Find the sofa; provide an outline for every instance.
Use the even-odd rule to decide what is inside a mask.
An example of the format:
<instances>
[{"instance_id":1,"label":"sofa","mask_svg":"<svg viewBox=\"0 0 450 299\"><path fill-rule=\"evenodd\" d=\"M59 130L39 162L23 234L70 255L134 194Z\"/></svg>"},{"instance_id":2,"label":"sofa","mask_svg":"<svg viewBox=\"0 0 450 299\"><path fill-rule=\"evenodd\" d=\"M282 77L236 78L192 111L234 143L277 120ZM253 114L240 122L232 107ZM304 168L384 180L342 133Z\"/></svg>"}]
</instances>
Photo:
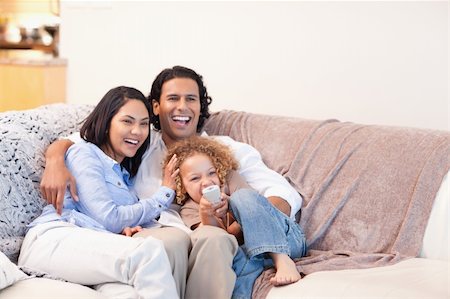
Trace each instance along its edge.
<instances>
[{"instance_id":1,"label":"sofa","mask_svg":"<svg viewBox=\"0 0 450 299\"><path fill-rule=\"evenodd\" d=\"M268 281L275 271L269 268L255 282L253 298L449 298L449 208L450 132L402 127L357 124L335 120L318 120L223 110L212 114L204 128L211 135L228 135L236 140L248 143L258 149L265 163L272 169L284 176L303 197L303 206L298 221L306 233L309 250L307 256L296 261L298 269L304 277L295 284L273 288ZM44 273L34 273L29 269L21 269L16 264L26 227L40 212L46 204L39 193L39 184L45 163L44 153L49 144L58 138L77 131L82 121L92 109L92 105L51 104L26 111L9 111L0 114L0 299L23 298L105 298L102 294L89 287L70 283Z\"/></svg>"}]
</instances>

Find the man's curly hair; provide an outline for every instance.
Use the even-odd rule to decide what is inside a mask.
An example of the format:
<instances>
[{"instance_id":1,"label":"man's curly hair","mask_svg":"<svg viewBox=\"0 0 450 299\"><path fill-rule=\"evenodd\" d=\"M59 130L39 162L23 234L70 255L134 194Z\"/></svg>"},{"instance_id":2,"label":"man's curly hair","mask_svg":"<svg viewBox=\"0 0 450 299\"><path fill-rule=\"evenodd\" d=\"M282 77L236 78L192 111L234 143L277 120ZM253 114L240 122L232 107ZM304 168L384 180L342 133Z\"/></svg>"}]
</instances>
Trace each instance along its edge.
<instances>
[{"instance_id":1,"label":"man's curly hair","mask_svg":"<svg viewBox=\"0 0 450 299\"><path fill-rule=\"evenodd\" d=\"M222 187L225 182L226 178L230 171L238 169L239 165L228 146L217 141L210 137L193 136L174 143L169 149L163 164L163 170L172 157L175 153L177 157L177 162L175 166L175 170L183 164L185 160L197 154L203 154L209 157L216 170ZM190 197L183 185L179 173L175 179L176 183L176 201L179 205L183 205Z\"/></svg>"}]
</instances>

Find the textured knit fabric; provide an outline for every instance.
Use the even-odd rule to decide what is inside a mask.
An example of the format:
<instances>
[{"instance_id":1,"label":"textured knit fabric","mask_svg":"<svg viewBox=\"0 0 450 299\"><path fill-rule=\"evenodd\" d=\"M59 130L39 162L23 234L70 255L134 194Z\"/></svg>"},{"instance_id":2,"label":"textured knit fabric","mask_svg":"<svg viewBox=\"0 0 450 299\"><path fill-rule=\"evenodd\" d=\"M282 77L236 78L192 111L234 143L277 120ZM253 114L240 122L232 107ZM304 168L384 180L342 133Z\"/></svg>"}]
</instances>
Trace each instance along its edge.
<instances>
[{"instance_id":1,"label":"textured knit fabric","mask_svg":"<svg viewBox=\"0 0 450 299\"><path fill-rule=\"evenodd\" d=\"M88 114L94 106L85 105L53 104L30 110L20 111L12 111L0 113L0 240L0 250L13 261L17 260L22 241L25 234L27 224L40 215L42 209L47 203L42 199L39 189L40 180L45 164L45 152L50 143L59 137L64 136L79 130L81 122Z\"/></svg>"}]
</instances>

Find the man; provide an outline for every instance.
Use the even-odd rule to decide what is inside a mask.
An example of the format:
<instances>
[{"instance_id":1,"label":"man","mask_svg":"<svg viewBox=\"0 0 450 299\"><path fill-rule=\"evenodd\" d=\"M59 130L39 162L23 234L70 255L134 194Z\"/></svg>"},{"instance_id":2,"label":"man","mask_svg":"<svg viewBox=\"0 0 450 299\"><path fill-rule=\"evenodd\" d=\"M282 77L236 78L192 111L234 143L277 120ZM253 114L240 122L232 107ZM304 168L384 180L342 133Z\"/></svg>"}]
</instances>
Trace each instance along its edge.
<instances>
[{"instance_id":1,"label":"man","mask_svg":"<svg viewBox=\"0 0 450 299\"><path fill-rule=\"evenodd\" d=\"M180 298L231 298L236 276L231 266L238 247L236 238L225 231L211 226L202 226L189 235L183 229L181 220L175 210L162 211L157 227L147 228L133 235L135 237L153 236L163 241L170 260ZM209 117L209 106L212 100L209 96L201 76L191 69L179 66L163 70L154 81L148 98L152 105L151 121L156 131L152 132L150 146L145 154L136 178L134 189L140 198L149 197L161 184L161 163L167 151L167 147L176 141L200 133L205 120ZM302 200L300 196L281 175L269 169L263 162L259 153L251 146L237 142L226 136L217 136L216 138L231 147L236 158L240 165L240 172L250 186L269 199L272 204L286 214L293 218L300 208ZM41 190L45 199L59 209L61 209L65 190L68 184L72 194L76 193L75 181L66 168L64 162L64 153L73 142L66 140L60 140L51 145L47 151L46 167L41 184ZM241 232L237 231L233 235L237 235Z\"/></svg>"}]
</instances>

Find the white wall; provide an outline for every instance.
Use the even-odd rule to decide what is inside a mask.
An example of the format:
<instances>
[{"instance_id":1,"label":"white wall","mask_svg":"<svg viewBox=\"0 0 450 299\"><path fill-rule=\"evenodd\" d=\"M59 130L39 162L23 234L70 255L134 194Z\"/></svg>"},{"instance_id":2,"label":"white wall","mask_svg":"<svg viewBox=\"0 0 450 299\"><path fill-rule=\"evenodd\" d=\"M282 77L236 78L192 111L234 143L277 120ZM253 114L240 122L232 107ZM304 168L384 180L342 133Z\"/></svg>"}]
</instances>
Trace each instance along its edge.
<instances>
[{"instance_id":1,"label":"white wall","mask_svg":"<svg viewBox=\"0 0 450 299\"><path fill-rule=\"evenodd\" d=\"M96 103L106 91L117 85L128 85L136 87L148 94L152 80L164 68L179 64L190 67L203 75L210 94L213 98L212 110L229 109L316 119L332 118L362 123L396 125L449 130L448 67L449 10L447 1L408 2L404 1L296 2L200 2L92 1L86 2L62 0L61 56L68 59L68 101L72 103Z\"/></svg>"}]
</instances>

